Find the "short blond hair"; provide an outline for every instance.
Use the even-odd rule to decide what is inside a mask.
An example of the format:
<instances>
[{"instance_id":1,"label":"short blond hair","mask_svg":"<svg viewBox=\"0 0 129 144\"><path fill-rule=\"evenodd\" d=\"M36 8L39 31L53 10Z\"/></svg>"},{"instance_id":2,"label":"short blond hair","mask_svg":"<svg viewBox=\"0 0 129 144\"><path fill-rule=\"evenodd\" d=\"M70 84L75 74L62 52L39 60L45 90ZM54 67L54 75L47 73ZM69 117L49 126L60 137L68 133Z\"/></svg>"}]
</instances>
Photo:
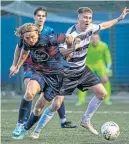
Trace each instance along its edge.
<instances>
[{"instance_id":1,"label":"short blond hair","mask_svg":"<svg viewBox=\"0 0 129 144\"><path fill-rule=\"evenodd\" d=\"M16 27L15 35L18 37L22 38L22 37L26 32L30 32L37 31L39 33L40 32L38 28L35 24L31 23L26 23L21 26L17 28Z\"/></svg>"},{"instance_id":2,"label":"short blond hair","mask_svg":"<svg viewBox=\"0 0 129 144\"><path fill-rule=\"evenodd\" d=\"M89 13L93 14L93 11L88 7L80 7L78 10L78 14L81 14L86 12Z\"/></svg>"}]
</instances>

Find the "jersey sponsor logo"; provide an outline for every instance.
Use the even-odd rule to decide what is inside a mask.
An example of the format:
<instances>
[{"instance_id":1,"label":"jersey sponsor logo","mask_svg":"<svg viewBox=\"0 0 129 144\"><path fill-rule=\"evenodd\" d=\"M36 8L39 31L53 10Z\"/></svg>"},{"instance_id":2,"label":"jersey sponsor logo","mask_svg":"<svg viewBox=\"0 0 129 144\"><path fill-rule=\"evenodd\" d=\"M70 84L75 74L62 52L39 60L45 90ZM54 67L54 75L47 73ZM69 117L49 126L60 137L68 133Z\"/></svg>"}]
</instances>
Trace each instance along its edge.
<instances>
[{"instance_id":1,"label":"jersey sponsor logo","mask_svg":"<svg viewBox=\"0 0 129 144\"><path fill-rule=\"evenodd\" d=\"M31 55L32 59L36 62L40 62L47 61L49 58L49 56L47 52L44 51L46 50L41 49L37 49L39 50L31 51Z\"/></svg>"}]
</instances>

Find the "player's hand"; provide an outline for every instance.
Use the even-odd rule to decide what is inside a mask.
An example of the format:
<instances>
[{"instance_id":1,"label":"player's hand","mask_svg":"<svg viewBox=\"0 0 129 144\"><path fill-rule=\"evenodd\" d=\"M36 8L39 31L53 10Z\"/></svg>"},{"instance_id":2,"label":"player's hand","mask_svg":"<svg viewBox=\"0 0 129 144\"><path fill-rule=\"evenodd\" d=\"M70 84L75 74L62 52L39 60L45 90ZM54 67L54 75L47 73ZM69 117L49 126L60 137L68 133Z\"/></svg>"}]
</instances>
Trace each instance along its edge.
<instances>
[{"instance_id":1,"label":"player's hand","mask_svg":"<svg viewBox=\"0 0 129 144\"><path fill-rule=\"evenodd\" d=\"M11 65L9 77L11 78L13 76L17 73L19 72L19 68L18 68L15 66L12 67Z\"/></svg>"},{"instance_id":2,"label":"player's hand","mask_svg":"<svg viewBox=\"0 0 129 144\"><path fill-rule=\"evenodd\" d=\"M12 71L15 71L16 67L17 66L13 65L10 67L10 74L14 72ZM9 75L9 77L10 77L10 76Z\"/></svg>"},{"instance_id":3,"label":"player's hand","mask_svg":"<svg viewBox=\"0 0 129 144\"><path fill-rule=\"evenodd\" d=\"M79 37L76 37L74 40L74 47L76 51L79 47L81 40Z\"/></svg>"},{"instance_id":4,"label":"player's hand","mask_svg":"<svg viewBox=\"0 0 129 144\"><path fill-rule=\"evenodd\" d=\"M13 64L10 68L10 72L14 70L15 68L16 70L16 66L14 65Z\"/></svg>"},{"instance_id":5,"label":"player's hand","mask_svg":"<svg viewBox=\"0 0 129 144\"><path fill-rule=\"evenodd\" d=\"M72 35L68 35L67 37L66 35L66 43L68 47L71 47L73 43L73 39Z\"/></svg>"},{"instance_id":6,"label":"player's hand","mask_svg":"<svg viewBox=\"0 0 129 144\"><path fill-rule=\"evenodd\" d=\"M126 8L128 7L125 7L122 13L118 19L118 21L123 20L128 13L129 15L129 9Z\"/></svg>"}]
</instances>

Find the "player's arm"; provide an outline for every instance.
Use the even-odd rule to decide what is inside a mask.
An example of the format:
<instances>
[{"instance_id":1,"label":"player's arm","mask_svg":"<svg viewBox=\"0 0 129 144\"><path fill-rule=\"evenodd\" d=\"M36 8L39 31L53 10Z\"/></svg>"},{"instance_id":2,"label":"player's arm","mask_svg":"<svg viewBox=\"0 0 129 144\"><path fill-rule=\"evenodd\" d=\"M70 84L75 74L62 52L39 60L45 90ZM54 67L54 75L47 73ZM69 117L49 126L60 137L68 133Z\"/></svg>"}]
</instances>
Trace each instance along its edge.
<instances>
[{"instance_id":1,"label":"player's arm","mask_svg":"<svg viewBox=\"0 0 129 144\"><path fill-rule=\"evenodd\" d=\"M20 57L16 66L17 69L21 69L20 68L23 64L28 56L30 51L28 49L27 51L23 49L21 51Z\"/></svg>"},{"instance_id":2,"label":"player's arm","mask_svg":"<svg viewBox=\"0 0 129 144\"><path fill-rule=\"evenodd\" d=\"M73 39L74 38L70 35L68 35L65 40L65 43L59 45L59 49L60 53L64 56L67 56L75 50L76 49L72 47ZM62 41L62 38L58 37L58 41Z\"/></svg>"},{"instance_id":3,"label":"player's arm","mask_svg":"<svg viewBox=\"0 0 129 144\"><path fill-rule=\"evenodd\" d=\"M66 39L65 40L65 45L61 47L63 48L59 49L60 53L64 56L72 57L71 56L73 51L77 50L79 46L78 42L77 44L75 40L73 43L73 37L71 35L67 35Z\"/></svg>"},{"instance_id":4,"label":"player's arm","mask_svg":"<svg viewBox=\"0 0 129 144\"><path fill-rule=\"evenodd\" d=\"M72 48L64 49L66 48L60 48L59 50L62 55L65 56L69 55L71 53L76 49Z\"/></svg>"},{"instance_id":5,"label":"player's arm","mask_svg":"<svg viewBox=\"0 0 129 144\"><path fill-rule=\"evenodd\" d=\"M28 49L27 51L23 49L22 48L18 62L14 70L12 71L10 71L10 77L14 76L15 74L19 72L20 68L26 59L29 54L30 51Z\"/></svg>"},{"instance_id":6,"label":"player's arm","mask_svg":"<svg viewBox=\"0 0 129 144\"><path fill-rule=\"evenodd\" d=\"M10 74L13 70L14 72L14 68L15 69L20 56L22 45L23 47L23 43L21 39L20 42L20 43L16 45L15 51L14 54L13 62L10 68Z\"/></svg>"},{"instance_id":7,"label":"player's arm","mask_svg":"<svg viewBox=\"0 0 129 144\"><path fill-rule=\"evenodd\" d=\"M18 44L17 44L15 49L13 61L12 65L16 66L19 58L20 57L21 49Z\"/></svg>"},{"instance_id":8,"label":"player's arm","mask_svg":"<svg viewBox=\"0 0 129 144\"><path fill-rule=\"evenodd\" d=\"M99 24L100 28L100 30L103 30L111 27L116 24L120 21L124 19L127 14L129 13L129 9L125 8L124 9L121 15L117 18L107 22L102 22L104 23Z\"/></svg>"}]
</instances>

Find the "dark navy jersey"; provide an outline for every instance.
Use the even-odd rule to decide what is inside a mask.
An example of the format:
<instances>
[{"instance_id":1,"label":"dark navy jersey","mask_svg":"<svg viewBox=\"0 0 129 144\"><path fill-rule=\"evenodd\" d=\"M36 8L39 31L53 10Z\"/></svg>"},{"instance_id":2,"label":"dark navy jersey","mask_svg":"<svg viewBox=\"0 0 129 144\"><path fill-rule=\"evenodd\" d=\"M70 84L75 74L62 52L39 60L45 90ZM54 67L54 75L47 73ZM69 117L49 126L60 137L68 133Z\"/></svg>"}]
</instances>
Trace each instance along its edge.
<instances>
[{"instance_id":1,"label":"dark navy jersey","mask_svg":"<svg viewBox=\"0 0 129 144\"><path fill-rule=\"evenodd\" d=\"M37 43L33 46L28 47L27 45L24 46L24 50L30 50L30 54L33 64L33 65L36 70L40 70L48 72L56 72L58 71L59 73L59 70L63 70L66 65L68 64L66 64L64 59L63 58L63 57L59 51L58 45L59 43L58 39L59 35L58 34L54 34L48 35L40 34L39 37L39 39ZM64 36L65 38L65 35Z\"/></svg>"},{"instance_id":2,"label":"dark navy jersey","mask_svg":"<svg viewBox=\"0 0 129 144\"><path fill-rule=\"evenodd\" d=\"M41 32L39 33L41 34L45 34L49 35L50 34L54 34L54 29L48 26L44 25L44 26ZM29 55L24 63L25 64L31 64L32 62L32 60L30 56ZM21 38L20 41L18 43L18 47L21 48L23 47L23 40Z\"/></svg>"}]
</instances>

